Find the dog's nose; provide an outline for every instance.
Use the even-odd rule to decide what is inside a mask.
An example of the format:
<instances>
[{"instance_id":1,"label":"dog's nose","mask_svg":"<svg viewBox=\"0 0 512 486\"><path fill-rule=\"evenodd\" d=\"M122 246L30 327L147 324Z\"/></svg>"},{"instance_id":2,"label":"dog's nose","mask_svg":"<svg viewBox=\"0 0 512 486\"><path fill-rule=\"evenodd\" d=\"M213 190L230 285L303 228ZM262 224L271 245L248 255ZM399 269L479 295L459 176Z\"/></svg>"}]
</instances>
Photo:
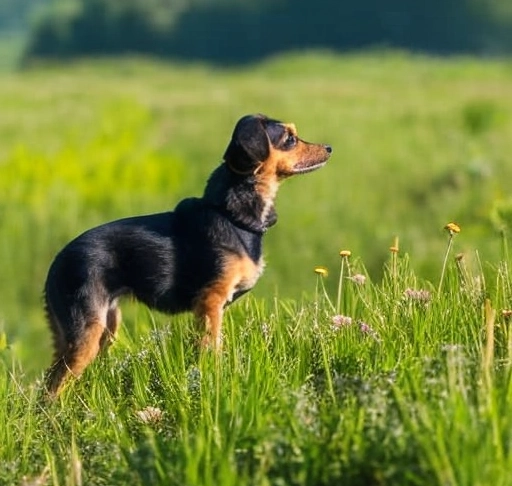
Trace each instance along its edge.
<instances>
[{"instance_id":1,"label":"dog's nose","mask_svg":"<svg viewBox=\"0 0 512 486\"><path fill-rule=\"evenodd\" d=\"M331 153L332 151L332 147L329 145L325 145L325 148L328 153Z\"/></svg>"}]
</instances>

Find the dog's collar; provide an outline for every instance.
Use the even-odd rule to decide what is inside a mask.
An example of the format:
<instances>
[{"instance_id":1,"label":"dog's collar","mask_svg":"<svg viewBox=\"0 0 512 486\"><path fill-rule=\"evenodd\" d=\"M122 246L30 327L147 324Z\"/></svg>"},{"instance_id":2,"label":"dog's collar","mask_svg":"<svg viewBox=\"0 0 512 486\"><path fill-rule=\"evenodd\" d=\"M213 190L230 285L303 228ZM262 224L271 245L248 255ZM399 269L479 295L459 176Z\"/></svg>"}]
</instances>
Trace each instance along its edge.
<instances>
[{"instance_id":1,"label":"dog's collar","mask_svg":"<svg viewBox=\"0 0 512 486\"><path fill-rule=\"evenodd\" d=\"M250 225L246 224L239 220L233 217L233 216L229 211L222 207L215 205L210 205L211 210L212 209L226 219L233 225L239 229L258 235L263 235L267 230L269 226L261 224L257 225Z\"/></svg>"},{"instance_id":2,"label":"dog's collar","mask_svg":"<svg viewBox=\"0 0 512 486\"><path fill-rule=\"evenodd\" d=\"M230 171L232 171L234 174L246 177L249 176L256 176L259 172L263 166L264 164L263 162L259 162L256 168L246 171L242 171L234 167L230 162L226 160L225 162Z\"/></svg>"}]
</instances>

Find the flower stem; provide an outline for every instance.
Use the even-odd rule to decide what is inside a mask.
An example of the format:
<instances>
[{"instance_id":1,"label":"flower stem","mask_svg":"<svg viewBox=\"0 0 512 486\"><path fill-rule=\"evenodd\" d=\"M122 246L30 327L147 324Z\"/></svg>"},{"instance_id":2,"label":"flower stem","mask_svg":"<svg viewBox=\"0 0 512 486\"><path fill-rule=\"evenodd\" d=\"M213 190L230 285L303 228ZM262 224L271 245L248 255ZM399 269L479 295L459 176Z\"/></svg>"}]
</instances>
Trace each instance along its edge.
<instances>
[{"instance_id":1,"label":"flower stem","mask_svg":"<svg viewBox=\"0 0 512 486\"><path fill-rule=\"evenodd\" d=\"M336 313L339 314L340 312L341 301L342 291L344 273L344 269L345 257L342 257L341 262L340 276L339 278L337 294L336 309Z\"/></svg>"},{"instance_id":2,"label":"flower stem","mask_svg":"<svg viewBox=\"0 0 512 486\"><path fill-rule=\"evenodd\" d=\"M445 275L445 274L448 258L451 248L453 241L453 233L450 233L450 235L447 248L444 259L438 288L438 294L440 294L442 287Z\"/></svg>"}]
</instances>

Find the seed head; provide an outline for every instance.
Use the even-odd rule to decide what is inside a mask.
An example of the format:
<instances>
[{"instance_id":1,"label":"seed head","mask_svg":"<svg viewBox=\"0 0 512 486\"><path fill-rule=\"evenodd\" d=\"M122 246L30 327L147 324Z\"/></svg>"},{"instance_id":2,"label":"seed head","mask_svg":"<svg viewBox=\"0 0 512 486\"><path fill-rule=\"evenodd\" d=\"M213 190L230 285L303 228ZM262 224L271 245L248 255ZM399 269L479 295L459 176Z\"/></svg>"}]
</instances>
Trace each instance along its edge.
<instances>
[{"instance_id":1,"label":"seed head","mask_svg":"<svg viewBox=\"0 0 512 486\"><path fill-rule=\"evenodd\" d=\"M326 267L322 266L318 266L314 268L314 272L324 278L328 276L328 271Z\"/></svg>"},{"instance_id":2,"label":"seed head","mask_svg":"<svg viewBox=\"0 0 512 486\"><path fill-rule=\"evenodd\" d=\"M407 288L404 292L404 297L408 300L416 302L424 303L428 303L431 299L431 293L427 290L422 289L418 290L410 288Z\"/></svg>"},{"instance_id":3,"label":"seed head","mask_svg":"<svg viewBox=\"0 0 512 486\"><path fill-rule=\"evenodd\" d=\"M362 274L355 274L352 276L347 278L353 282L358 285L364 285L366 280L366 276Z\"/></svg>"},{"instance_id":4,"label":"seed head","mask_svg":"<svg viewBox=\"0 0 512 486\"><path fill-rule=\"evenodd\" d=\"M349 258L347 257L351 256L351 251L349 250L341 250L339 253L339 255L343 258Z\"/></svg>"},{"instance_id":5,"label":"seed head","mask_svg":"<svg viewBox=\"0 0 512 486\"><path fill-rule=\"evenodd\" d=\"M135 414L139 421L145 424L150 424L154 423L159 422L162 418L163 413L161 409L152 406L148 406L143 409L135 412Z\"/></svg>"}]
</instances>

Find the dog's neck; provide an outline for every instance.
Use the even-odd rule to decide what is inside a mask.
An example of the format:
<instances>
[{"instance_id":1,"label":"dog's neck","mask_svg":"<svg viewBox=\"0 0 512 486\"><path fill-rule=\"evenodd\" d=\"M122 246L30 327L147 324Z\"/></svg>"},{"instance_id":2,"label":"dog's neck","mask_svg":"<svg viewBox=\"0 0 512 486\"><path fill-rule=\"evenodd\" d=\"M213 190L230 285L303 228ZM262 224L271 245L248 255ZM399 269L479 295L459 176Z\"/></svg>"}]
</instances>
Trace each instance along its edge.
<instances>
[{"instance_id":1,"label":"dog's neck","mask_svg":"<svg viewBox=\"0 0 512 486\"><path fill-rule=\"evenodd\" d=\"M277 215L274 208L275 191L271 194L263 196L257 189L257 182L254 176L237 174L233 172L223 163L211 174L205 189L203 200L220 212L235 225L255 233L263 233L277 222Z\"/></svg>"}]
</instances>

